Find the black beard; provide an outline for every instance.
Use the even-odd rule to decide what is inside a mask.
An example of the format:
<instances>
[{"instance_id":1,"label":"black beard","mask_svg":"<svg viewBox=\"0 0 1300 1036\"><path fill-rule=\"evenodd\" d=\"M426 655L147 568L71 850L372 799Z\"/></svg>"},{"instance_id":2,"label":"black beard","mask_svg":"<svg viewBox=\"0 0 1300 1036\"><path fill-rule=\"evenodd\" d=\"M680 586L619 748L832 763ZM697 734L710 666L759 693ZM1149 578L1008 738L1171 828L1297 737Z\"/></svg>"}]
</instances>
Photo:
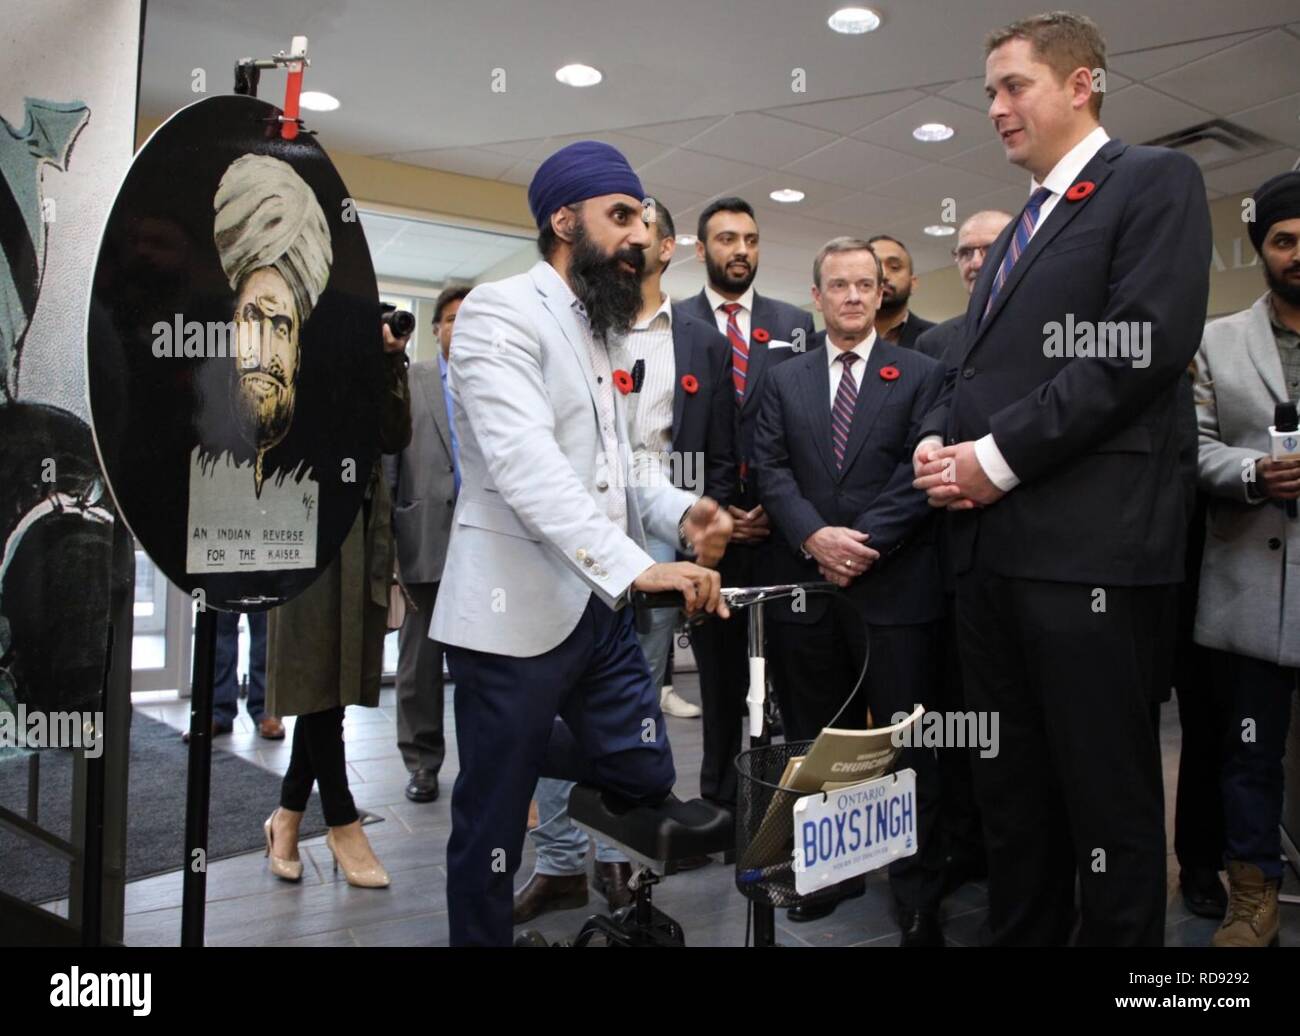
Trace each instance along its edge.
<instances>
[{"instance_id":1,"label":"black beard","mask_svg":"<svg viewBox=\"0 0 1300 1036\"><path fill-rule=\"evenodd\" d=\"M1271 291L1278 296L1286 303L1291 306L1300 307L1300 285L1289 283L1279 276L1275 276L1270 266L1264 262L1266 281ZM1289 267L1282 270L1283 275L1288 271Z\"/></svg>"},{"instance_id":2,"label":"black beard","mask_svg":"<svg viewBox=\"0 0 1300 1036\"><path fill-rule=\"evenodd\" d=\"M886 292L882 294L882 301L878 308L879 312L889 315L895 314L907 305L910 300L910 290L900 293L890 294Z\"/></svg>"},{"instance_id":3,"label":"black beard","mask_svg":"<svg viewBox=\"0 0 1300 1036\"><path fill-rule=\"evenodd\" d=\"M576 228L569 268L569 280L575 295L585 307L589 324L594 335L606 339L610 331L621 336L629 333L641 306L641 283L645 260L644 253L639 249L624 249L606 257L590 241L581 222ZM621 261L634 267L630 274L619 267Z\"/></svg>"},{"instance_id":4,"label":"black beard","mask_svg":"<svg viewBox=\"0 0 1300 1036\"><path fill-rule=\"evenodd\" d=\"M726 269L717 265L707 251L705 255L706 272L709 282L713 287L721 292L738 295L748 290L756 275L757 269L756 264L750 263L748 274L742 278L734 278L729 275Z\"/></svg>"}]
</instances>

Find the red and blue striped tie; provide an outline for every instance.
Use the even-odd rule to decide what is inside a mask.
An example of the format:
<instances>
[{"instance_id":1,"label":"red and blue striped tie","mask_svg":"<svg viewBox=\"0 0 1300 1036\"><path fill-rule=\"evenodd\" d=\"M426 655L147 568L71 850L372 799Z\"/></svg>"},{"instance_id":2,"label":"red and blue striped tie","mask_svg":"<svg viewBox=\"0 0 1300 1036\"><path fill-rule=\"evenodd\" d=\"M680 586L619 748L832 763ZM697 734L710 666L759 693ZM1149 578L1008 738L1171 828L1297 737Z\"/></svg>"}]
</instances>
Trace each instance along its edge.
<instances>
[{"instance_id":1,"label":"red and blue striped tie","mask_svg":"<svg viewBox=\"0 0 1300 1036\"><path fill-rule=\"evenodd\" d=\"M1017 224L1015 232L996 275L982 319L987 317L993 303L1018 259L1030 240L1042 206L1053 193L1043 186L1034 191L1025 207Z\"/></svg>"},{"instance_id":2,"label":"red and blue striped tie","mask_svg":"<svg viewBox=\"0 0 1300 1036\"><path fill-rule=\"evenodd\" d=\"M738 326L737 314L743 307L738 303L732 302L724 304L720 307L727 317L726 333L733 351L733 377L738 405L742 403L745 395L749 352L749 346Z\"/></svg>"},{"instance_id":3,"label":"red and blue striped tie","mask_svg":"<svg viewBox=\"0 0 1300 1036\"><path fill-rule=\"evenodd\" d=\"M835 456L837 472L842 468L858 393L858 389L853 375L852 366L860 357L852 351L843 353L835 359L844 366L831 413L833 451Z\"/></svg>"}]
</instances>

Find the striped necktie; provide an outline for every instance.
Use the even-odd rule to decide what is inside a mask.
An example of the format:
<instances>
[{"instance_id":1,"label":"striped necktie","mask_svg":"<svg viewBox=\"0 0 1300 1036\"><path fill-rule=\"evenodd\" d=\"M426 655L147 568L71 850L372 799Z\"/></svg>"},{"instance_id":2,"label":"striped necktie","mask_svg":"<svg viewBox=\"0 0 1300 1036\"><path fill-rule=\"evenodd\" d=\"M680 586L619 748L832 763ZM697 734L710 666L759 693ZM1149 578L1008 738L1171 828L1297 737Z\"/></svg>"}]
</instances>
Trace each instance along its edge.
<instances>
[{"instance_id":1,"label":"striped necktie","mask_svg":"<svg viewBox=\"0 0 1300 1036\"><path fill-rule=\"evenodd\" d=\"M749 352L749 346L738 326L737 313L743 308L740 303L730 302L719 307L727 316L726 333L733 351L733 380L735 387L737 404L742 403L745 395Z\"/></svg>"},{"instance_id":2,"label":"striped necktie","mask_svg":"<svg viewBox=\"0 0 1300 1036\"><path fill-rule=\"evenodd\" d=\"M1042 206L1051 197L1052 192L1043 186L1033 192L1020 217L1014 234L997 272L982 319L987 318L993 303L1002 288L1012 269L1030 240Z\"/></svg>"},{"instance_id":3,"label":"striped necktie","mask_svg":"<svg viewBox=\"0 0 1300 1036\"><path fill-rule=\"evenodd\" d=\"M853 374L852 366L859 358L856 353L850 351L842 353L836 359L843 367L831 414L833 452L835 456L837 471L842 468L858 393L858 389Z\"/></svg>"}]
</instances>

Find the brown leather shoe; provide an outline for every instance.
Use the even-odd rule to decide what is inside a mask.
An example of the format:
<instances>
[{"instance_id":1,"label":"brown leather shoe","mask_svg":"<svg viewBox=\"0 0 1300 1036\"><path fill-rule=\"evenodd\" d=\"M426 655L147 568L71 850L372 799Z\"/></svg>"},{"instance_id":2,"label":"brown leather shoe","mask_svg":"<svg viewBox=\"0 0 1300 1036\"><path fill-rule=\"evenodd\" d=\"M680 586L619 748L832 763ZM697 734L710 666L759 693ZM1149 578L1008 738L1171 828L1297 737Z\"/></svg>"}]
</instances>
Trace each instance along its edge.
<instances>
[{"instance_id":1,"label":"brown leather shoe","mask_svg":"<svg viewBox=\"0 0 1300 1036\"><path fill-rule=\"evenodd\" d=\"M564 876L545 875L535 872L524 887L515 894L513 904L513 923L517 925L527 922L544 913L556 910L570 909L585 906L588 901L587 876L583 874Z\"/></svg>"},{"instance_id":2,"label":"brown leather shoe","mask_svg":"<svg viewBox=\"0 0 1300 1036\"><path fill-rule=\"evenodd\" d=\"M631 903L634 897L627 885L632 873L630 862L614 863L603 863L596 861L594 865L592 885L596 892L605 898L611 911Z\"/></svg>"},{"instance_id":3,"label":"brown leather shoe","mask_svg":"<svg viewBox=\"0 0 1300 1036\"><path fill-rule=\"evenodd\" d=\"M285 727L279 718L272 716L264 716L258 725L258 732L261 737L268 740L282 740L285 736Z\"/></svg>"}]
</instances>

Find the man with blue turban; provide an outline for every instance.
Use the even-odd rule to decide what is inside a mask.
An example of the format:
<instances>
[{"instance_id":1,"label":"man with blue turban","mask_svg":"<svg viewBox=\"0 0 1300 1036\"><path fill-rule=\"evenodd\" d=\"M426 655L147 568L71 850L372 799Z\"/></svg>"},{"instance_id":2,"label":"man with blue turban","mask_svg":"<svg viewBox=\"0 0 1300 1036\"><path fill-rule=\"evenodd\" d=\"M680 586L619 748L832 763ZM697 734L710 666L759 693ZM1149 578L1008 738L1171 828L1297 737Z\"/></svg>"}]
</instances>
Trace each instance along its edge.
<instances>
[{"instance_id":1,"label":"man with blue turban","mask_svg":"<svg viewBox=\"0 0 1300 1036\"><path fill-rule=\"evenodd\" d=\"M464 299L455 324L449 366L463 478L430 636L443 644L455 687L456 730L461 768L453 790L447 890L451 945L510 945L514 878L520 864L529 800L539 775L596 783L631 801L657 803L669 794L676 777L657 692L635 635L631 590L682 592L688 611L726 613L715 565L731 533L731 520L715 501L674 488L666 477L632 481L624 395L632 386L617 346L638 313L649 207L637 176L616 148L584 140L558 151L540 166L528 190L542 259L527 273L477 287ZM656 563L645 549L646 534L678 543L701 562Z\"/></svg>"}]
</instances>

